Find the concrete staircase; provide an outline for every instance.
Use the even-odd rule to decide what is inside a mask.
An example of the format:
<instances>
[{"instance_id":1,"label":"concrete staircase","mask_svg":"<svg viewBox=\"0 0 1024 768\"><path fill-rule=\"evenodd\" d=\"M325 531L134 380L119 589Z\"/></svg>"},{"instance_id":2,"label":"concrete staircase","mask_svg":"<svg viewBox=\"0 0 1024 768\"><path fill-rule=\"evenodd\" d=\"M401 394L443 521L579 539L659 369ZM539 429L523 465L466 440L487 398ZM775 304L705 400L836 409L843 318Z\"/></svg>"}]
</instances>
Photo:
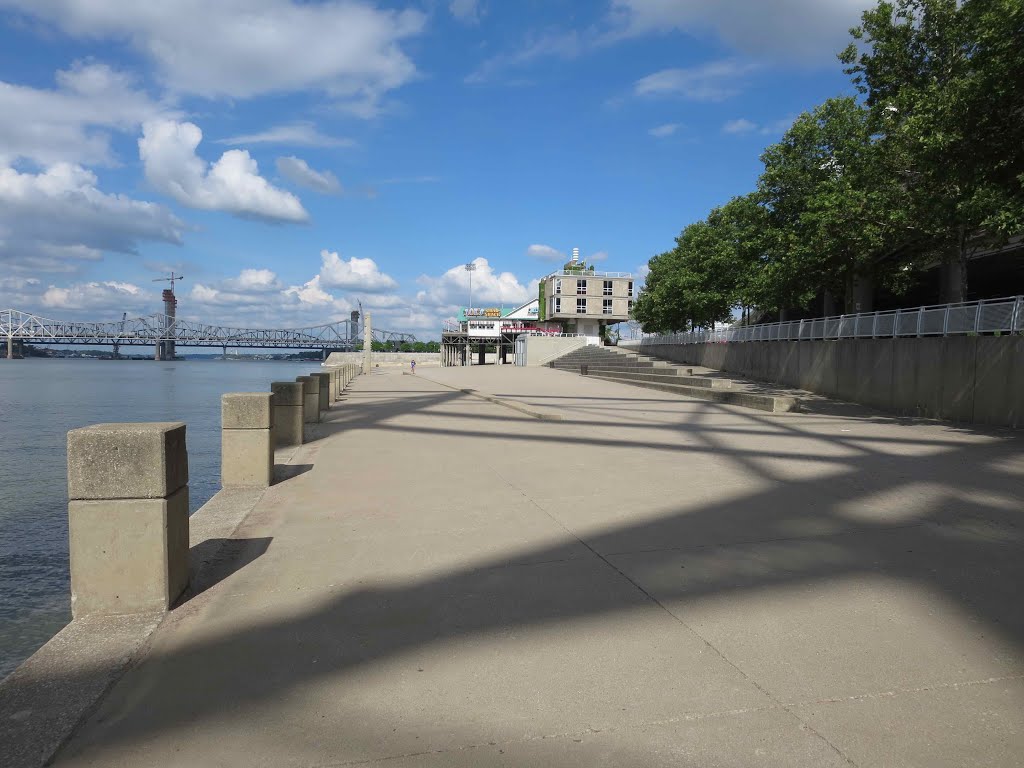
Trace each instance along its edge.
<instances>
[{"instance_id":1,"label":"concrete staircase","mask_svg":"<svg viewBox=\"0 0 1024 768\"><path fill-rule=\"evenodd\" d=\"M784 412L797 410L798 402L796 398L752 391L742 383L714 376L690 374L686 367L617 347L586 346L568 353L548 363L548 367L584 374L593 378L619 382L673 393L688 397L742 406L770 412Z\"/></svg>"}]
</instances>

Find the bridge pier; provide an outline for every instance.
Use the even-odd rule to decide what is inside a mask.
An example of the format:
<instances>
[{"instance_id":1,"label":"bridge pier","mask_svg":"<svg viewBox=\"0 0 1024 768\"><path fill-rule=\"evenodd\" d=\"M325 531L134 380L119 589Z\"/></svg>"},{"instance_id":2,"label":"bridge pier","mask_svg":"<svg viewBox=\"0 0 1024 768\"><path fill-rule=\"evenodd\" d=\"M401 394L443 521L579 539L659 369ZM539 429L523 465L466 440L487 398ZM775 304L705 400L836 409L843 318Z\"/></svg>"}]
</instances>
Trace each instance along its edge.
<instances>
[{"instance_id":1,"label":"bridge pier","mask_svg":"<svg viewBox=\"0 0 1024 768\"><path fill-rule=\"evenodd\" d=\"M6 355L7 359L14 359L14 341L13 336L8 336L7 341L7 350Z\"/></svg>"}]
</instances>

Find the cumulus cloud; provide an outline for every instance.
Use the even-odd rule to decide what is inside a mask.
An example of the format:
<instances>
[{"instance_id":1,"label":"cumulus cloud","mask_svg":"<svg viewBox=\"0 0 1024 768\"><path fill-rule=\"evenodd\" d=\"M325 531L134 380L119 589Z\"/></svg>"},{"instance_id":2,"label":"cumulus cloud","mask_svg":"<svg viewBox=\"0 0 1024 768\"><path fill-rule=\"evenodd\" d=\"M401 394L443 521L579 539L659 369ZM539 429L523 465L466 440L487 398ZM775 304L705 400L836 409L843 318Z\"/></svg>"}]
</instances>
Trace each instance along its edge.
<instances>
[{"instance_id":1,"label":"cumulus cloud","mask_svg":"<svg viewBox=\"0 0 1024 768\"><path fill-rule=\"evenodd\" d=\"M278 172L293 183L300 186L325 194L339 194L342 190L341 184L333 173L327 171L319 172L314 170L302 159L292 156L277 158L276 165Z\"/></svg>"},{"instance_id":2,"label":"cumulus cloud","mask_svg":"<svg viewBox=\"0 0 1024 768\"><path fill-rule=\"evenodd\" d=\"M678 31L694 35L711 34L740 53L761 58L807 61L834 64L834 55L848 42L848 29L856 24L867 3L863 0L778 0L774 2L753 2L742 0L613 0L611 16L612 36L619 38Z\"/></svg>"},{"instance_id":3,"label":"cumulus cloud","mask_svg":"<svg viewBox=\"0 0 1024 768\"><path fill-rule=\"evenodd\" d=\"M549 245L543 244L531 244L526 250L526 254L531 257L544 261L564 261L567 257L565 253Z\"/></svg>"},{"instance_id":4,"label":"cumulus cloud","mask_svg":"<svg viewBox=\"0 0 1024 768\"><path fill-rule=\"evenodd\" d=\"M638 80L634 85L634 93L639 96L659 97L657 96L679 97L695 101L715 102L727 99L739 93L742 89L742 77L757 68L755 64L729 59L707 63L693 68L670 68L658 71Z\"/></svg>"},{"instance_id":5,"label":"cumulus cloud","mask_svg":"<svg viewBox=\"0 0 1024 768\"><path fill-rule=\"evenodd\" d=\"M143 122L160 114L172 114L167 107L150 99L144 91L137 89L134 79L130 75L97 63L76 63L71 69L56 72L56 89L40 89L0 81L0 164L12 164L19 160L28 160L45 166L60 162L111 164L113 160L110 148L110 131L132 131Z\"/></svg>"},{"instance_id":6,"label":"cumulus cloud","mask_svg":"<svg viewBox=\"0 0 1024 768\"><path fill-rule=\"evenodd\" d=\"M211 166L195 152L202 138L202 131L193 123L161 120L146 123L138 145L147 180L157 189L186 206L199 209L224 211L240 216L283 222L305 222L310 218L298 198L289 192L276 188L259 175L257 162L245 150L228 150Z\"/></svg>"},{"instance_id":7,"label":"cumulus cloud","mask_svg":"<svg viewBox=\"0 0 1024 768\"><path fill-rule=\"evenodd\" d=\"M276 290L281 288L281 282L273 271L264 268L258 269L248 268L242 270L238 276L225 281L225 285L231 290L263 292Z\"/></svg>"},{"instance_id":8,"label":"cumulus cloud","mask_svg":"<svg viewBox=\"0 0 1024 768\"><path fill-rule=\"evenodd\" d=\"M524 286L512 272L497 273L485 258L473 259L476 269L472 274L473 301L476 306L502 304L506 306L523 304L537 294L537 279ZM423 287L416 295L417 303L424 307L450 314L469 300L470 274L461 263L437 277L422 274L416 281Z\"/></svg>"},{"instance_id":9,"label":"cumulus cloud","mask_svg":"<svg viewBox=\"0 0 1024 768\"><path fill-rule=\"evenodd\" d=\"M275 144L314 147L347 147L354 146L355 142L349 138L333 137L320 133L312 123L306 122L300 122L272 127L264 131L236 136L218 140L216 143L232 145L253 144Z\"/></svg>"},{"instance_id":10,"label":"cumulus cloud","mask_svg":"<svg viewBox=\"0 0 1024 768\"><path fill-rule=\"evenodd\" d=\"M65 287L49 286L40 299L40 303L47 308L63 310L99 310L120 311L143 310L156 305L156 295L130 283L114 281L77 283Z\"/></svg>"},{"instance_id":11,"label":"cumulus cloud","mask_svg":"<svg viewBox=\"0 0 1024 768\"><path fill-rule=\"evenodd\" d=\"M391 276L381 272L374 259L351 257L347 260L341 258L337 252L330 252L325 249L320 252L321 260L321 268L317 277L324 286L331 288L339 288L370 293L385 291L396 288L398 284Z\"/></svg>"},{"instance_id":12,"label":"cumulus cloud","mask_svg":"<svg viewBox=\"0 0 1024 768\"><path fill-rule=\"evenodd\" d=\"M154 63L160 79L173 91L208 97L248 98L262 94L317 89L340 99L373 100L416 77L416 66L402 50L400 44L422 32L426 16L418 10L385 10L363 1L309 3L296 0L217 0L177 0L171 4L118 0L91 3L84 0L3 0L4 4L54 25L78 40L101 38L125 41Z\"/></svg>"},{"instance_id":13,"label":"cumulus cloud","mask_svg":"<svg viewBox=\"0 0 1024 768\"><path fill-rule=\"evenodd\" d=\"M68 271L77 261L99 259L104 251L135 254L141 242L150 241L180 244L185 225L163 206L120 195L106 194L98 189L96 175L76 165L59 163L38 174L24 173L9 167L0 167L0 264L6 270Z\"/></svg>"},{"instance_id":14,"label":"cumulus cloud","mask_svg":"<svg viewBox=\"0 0 1024 768\"><path fill-rule=\"evenodd\" d=\"M315 306L323 306L335 303L335 298L321 287L321 281L320 274L308 281L301 286L294 286L289 288L284 291L284 296L294 296L301 304Z\"/></svg>"},{"instance_id":15,"label":"cumulus cloud","mask_svg":"<svg viewBox=\"0 0 1024 768\"><path fill-rule=\"evenodd\" d=\"M665 138L675 134L680 126L676 123L672 123L668 124L664 124L653 128L648 131L650 135L656 138Z\"/></svg>"}]
</instances>

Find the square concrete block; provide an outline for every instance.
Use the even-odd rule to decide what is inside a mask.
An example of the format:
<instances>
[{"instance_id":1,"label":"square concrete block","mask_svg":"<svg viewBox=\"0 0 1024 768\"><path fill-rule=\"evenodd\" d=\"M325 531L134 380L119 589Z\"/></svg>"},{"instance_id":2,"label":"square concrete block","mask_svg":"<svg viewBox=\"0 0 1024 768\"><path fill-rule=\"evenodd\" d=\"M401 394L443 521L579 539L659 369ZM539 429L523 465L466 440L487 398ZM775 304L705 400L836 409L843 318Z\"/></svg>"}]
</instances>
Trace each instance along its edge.
<instances>
[{"instance_id":1,"label":"square concrete block","mask_svg":"<svg viewBox=\"0 0 1024 768\"><path fill-rule=\"evenodd\" d=\"M273 427L272 398L272 393L264 393L229 393L222 395L222 429L269 429Z\"/></svg>"},{"instance_id":2,"label":"square concrete block","mask_svg":"<svg viewBox=\"0 0 1024 768\"><path fill-rule=\"evenodd\" d=\"M305 394L314 393L319 396L320 382L319 378L311 375L309 376L302 376L296 377L296 382L302 382L305 386Z\"/></svg>"},{"instance_id":3,"label":"square concrete block","mask_svg":"<svg viewBox=\"0 0 1024 768\"><path fill-rule=\"evenodd\" d=\"M187 586L189 545L188 490L187 485L166 499L73 500L69 502L69 542L73 616L77 618L92 614L125 614L166 611Z\"/></svg>"},{"instance_id":4,"label":"square concrete block","mask_svg":"<svg viewBox=\"0 0 1024 768\"><path fill-rule=\"evenodd\" d=\"M274 405L274 425L273 432L275 445L302 445L304 440L304 405Z\"/></svg>"},{"instance_id":5,"label":"square concrete block","mask_svg":"<svg viewBox=\"0 0 1024 768\"><path fill-rule=\"evenodd\" d=\"M154 422L150 423L106 423L69 431L67 439L68 491L69 499L114 499L165 498L189 483L185 424L181 422Z\"/></svg>"},{"instance_id":6,"label":"square concrete block","mask_svg":"<svg viewBox=\"0 0 1024 768\"><path fill-rule=\"evenodd\" d=\"M273 395L273 402L274 406L302 406L304 401L304 387L303 382L275 382L271 383L271 391Z\"/></svg>"},{"instance_id":7,"label":"square concrete block","mask_svg":"<svg viewBox=\"0 0 1024 768\"><path fill-rule=\"evenodd\" d=\"M221 471L223 487L244 486L268 487L272 483L274 461L272 439L272 433L270 429L257 430L253 429L222 429L222 450Z\"/></svg>"},{"instance_id":8,"label":"square concrete block","mask_svg":"<svg viewBox=\"0 0 1024 768\"><path fill-rule=\"evenodd\" d=\"M330 408L331 400L331 378L329 373L321 372L316 372L311 375L319 381L319 409L324 412Z\"/></svg>"}]
</instances>

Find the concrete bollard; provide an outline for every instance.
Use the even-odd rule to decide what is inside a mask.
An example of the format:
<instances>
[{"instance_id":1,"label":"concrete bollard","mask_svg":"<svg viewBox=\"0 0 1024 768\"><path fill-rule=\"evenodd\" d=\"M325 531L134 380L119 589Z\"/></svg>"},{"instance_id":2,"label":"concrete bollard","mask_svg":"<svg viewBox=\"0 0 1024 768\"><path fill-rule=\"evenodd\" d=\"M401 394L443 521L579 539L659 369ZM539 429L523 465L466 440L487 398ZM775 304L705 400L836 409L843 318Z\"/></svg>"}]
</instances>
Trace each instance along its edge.
<instances>
[{"instance_id":1,"label":"concrete bollard","mask_svg":"<svg viewBox=\"0 0 1024 768\"><path fill-rule=\"evenodd\" d=\"M344 388L341 376L341 370L338 368L333 368L331 371L333 377L335 397L335 401L339 400L344 389Z\"/></svg>"},{"instance_id":2,"label":"concrete bollard","mask_svg":"<svg viewBox=\"0 0 1024 768\"><path fill-rule=\"evenodd\" d=\"M227 393L222 396L222 446L221 469L222 486L226 487L239 486L268 487L272 484L274 462L272 393Z\"/></svg>"},{"instance_id":3,"label":"concrete bollard","mask_svg":"<svg viewBox=\"0 0 1024 768\"><path fill-rule=\"evenodd\" d=\"M188 464L184 423L177 422L101 424L69 431L67 441L69 544L73 617L99 614L128 614L167 611L188 584L189 524Z\"/></svg>"},{"instance_id":4,"label":"concrete bollard","mask_svg":"<svg viewBox=\"0 0 1024 768\"><path fill-rule=\"evenodd\" d=\"M320 412L325 412L329 410L332 404L331 391L330 374L325 372L314 372L310 375L319 380L319 403L318 407Z\"/></svg>"},{"instance_id":5,"label":"concrete bollard","mask_svg":"<svg viewBox=\"0 0 1024 768\"><path fill-rule=\"evenodd\" d=\"M304 384L300 382L272 382L271 387L273 402L273 433L275 445L303 445L304 403Z\"/></svg>"},{"instance_id":6,"label":"concrete bollard","mask_svg":"<svg viewBox=\"0 0 1024 768\"><path fill-rule=\"evenodd\" d=\"M304 384L304 423L316 423L320 421L319 414L319 379L311 376L299 376L295 380Z\"/></svg>"}]
</instances>

